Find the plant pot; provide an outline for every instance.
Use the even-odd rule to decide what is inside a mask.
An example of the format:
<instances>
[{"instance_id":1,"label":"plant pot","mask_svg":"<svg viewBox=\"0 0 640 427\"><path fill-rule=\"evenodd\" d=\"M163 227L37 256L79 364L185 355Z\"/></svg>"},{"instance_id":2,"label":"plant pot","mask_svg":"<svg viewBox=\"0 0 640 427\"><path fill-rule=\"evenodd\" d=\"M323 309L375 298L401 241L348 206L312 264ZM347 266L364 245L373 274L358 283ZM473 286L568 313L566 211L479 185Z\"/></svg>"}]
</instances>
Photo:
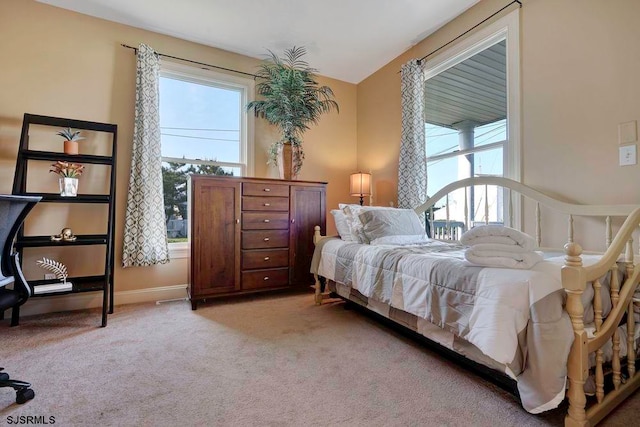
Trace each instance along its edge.
<instances>
[{"instance_id":1,"label":"plant pot","mask_svg":"<svg viewBox=\"0 0 640 427\"><path fill-rule=\"evenodd\" d=\"M78 141L71 141L67 140L65 141L64 142L64 153L66 154L75 155L79 154L79 146Z\"/></svg>"},{"instance_id":2,"label":"plant pot","mask_svg":"<svg viewBox=\"0 0 640 427\"><path fill-rule=\"evenodd\" d=\"M76 197L78 189L78 178L62 177L59 180L60 195L63 197Z\"/></svg>"},{"instance_id":3,"label":"plant pot","mask_svg":"<svg viewBox=\"0 0 640 427\"><path fill-rule=\"evenodd\" d=\"M294 148L292 144L284 143L279 151L278 167L280 178L287 180L294 180L298 177L293 174L294 161L293 160Z\"/></svg>"}]
</instances>

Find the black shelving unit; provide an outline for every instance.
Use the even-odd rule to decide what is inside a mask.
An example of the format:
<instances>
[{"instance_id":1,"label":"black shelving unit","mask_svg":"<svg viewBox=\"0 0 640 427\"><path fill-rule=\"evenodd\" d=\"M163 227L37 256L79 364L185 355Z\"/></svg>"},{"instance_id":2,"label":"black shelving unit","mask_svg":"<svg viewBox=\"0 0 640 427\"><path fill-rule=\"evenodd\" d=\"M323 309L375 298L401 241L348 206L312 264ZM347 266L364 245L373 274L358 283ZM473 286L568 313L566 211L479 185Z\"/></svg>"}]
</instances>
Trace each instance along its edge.
<instances>
[{"instance_id":1,"label":"black shelving unit","mask_svg":"<svg viewBox=\"0 0 640 427\"><path fill-rule=\"evenodd\" d=\"M71 276L67 279L74 285L70 291L32 294L37 297L69 294L83 292L103 292L103 297L101 326L107 326L107 314L114 312L114 241L115 219L116 158L117 136L117 125L30 114L24 116L14 178L13 194L42 196L42 203L106 204L108 208L107 234L76 235L75 241L53 241L50 236L57 234L60 230L51 230L51 235L43 236L24 236L24 227L19 231L16 244L22 260L24 248L49 247L68 247L94 245L106 245L104 268L104 274L89 276ZM64 161L83 164L105 165L110 167L109 194L79 194L75 197L63 197L56 193L39 193L27 192L28 170L29 161ZM59 128L69 127L73 129L107 133L111 134L112 148L110 156L104 156L79 154L75 155L65 154L54 150L50 151L33 150L29 148L29 130L32 125L49 126ZM40 285L59 283L59 280L30 280L29 285L33 291ZM58 130L53 128L52 135ZM52 136L52 148L55 143Z\"/></svg>"}]
</instances>

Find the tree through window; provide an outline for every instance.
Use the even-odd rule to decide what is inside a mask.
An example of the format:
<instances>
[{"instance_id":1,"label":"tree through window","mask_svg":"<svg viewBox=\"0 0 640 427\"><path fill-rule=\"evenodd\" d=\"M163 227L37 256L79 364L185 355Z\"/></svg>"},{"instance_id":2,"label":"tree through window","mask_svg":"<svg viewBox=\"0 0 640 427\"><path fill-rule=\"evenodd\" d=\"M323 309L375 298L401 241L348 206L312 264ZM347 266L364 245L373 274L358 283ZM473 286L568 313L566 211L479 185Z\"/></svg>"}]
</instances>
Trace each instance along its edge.
<instances>
[{"instance_id":1,"label":"tree through window","mask_svg":"<svg viewBox=\"0 0 640 427\"><path fill-rule=\"evenodd\" d=\"M163 165L162 170L164 191L165 217L169 242L187 242L187 177L191 174L246 176L248 169L248 144L247 113L243 110L248 98L249 84L238 84L238 79L230 78L225 82L226 76L214 75L208 71L171 63L163 65L160 78L160 121Z\"/></svg>"}]
</instances>

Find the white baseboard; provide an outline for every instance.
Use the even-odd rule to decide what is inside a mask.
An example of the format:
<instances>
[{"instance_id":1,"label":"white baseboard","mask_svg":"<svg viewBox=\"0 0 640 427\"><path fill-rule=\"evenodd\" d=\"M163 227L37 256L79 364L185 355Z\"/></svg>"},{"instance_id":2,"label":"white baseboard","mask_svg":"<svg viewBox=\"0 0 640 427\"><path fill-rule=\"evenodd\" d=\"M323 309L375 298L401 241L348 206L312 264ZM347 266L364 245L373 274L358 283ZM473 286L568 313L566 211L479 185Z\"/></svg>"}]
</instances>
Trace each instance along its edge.
<instances>
[{"instance_id":1,"label":"white baseboard","mask_svg":"<svg viewBox=\"0 0 640 427\"><path fill-rule=\"evenodd\" d=\"M30 298L20 309L20 315L25 316L37 314L86 309L98 307L102 307L102 293L98 292L90 292L47 297ZM114 299L115 305L120 305L147 302L152 302L187 298L187 285L175 285L168 286L127 291L115 292Z\"/></svg>"}]
</instances>

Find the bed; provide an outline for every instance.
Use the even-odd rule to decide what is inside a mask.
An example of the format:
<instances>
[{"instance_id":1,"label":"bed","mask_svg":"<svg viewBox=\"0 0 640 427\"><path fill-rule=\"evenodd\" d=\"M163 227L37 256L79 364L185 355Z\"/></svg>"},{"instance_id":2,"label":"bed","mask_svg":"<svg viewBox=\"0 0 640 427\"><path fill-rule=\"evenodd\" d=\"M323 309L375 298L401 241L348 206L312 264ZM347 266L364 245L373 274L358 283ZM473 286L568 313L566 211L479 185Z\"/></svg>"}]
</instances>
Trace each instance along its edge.
<instances>
[{"instance_id":1,"label":"bed","mask_svg":"<svg viewBox=\"0 0 640 427\"><path fill-rule=\"evenodd\" d=\"M316 278L316 303L320 304L329 293L354 302L475 362L503 373L516 381L522 405L530 413L539 413L555 408L566 398L569 404L565 425L595 425L640 385L640 374L636 374L640 328L639 290L640 266L634 259L640 222L640 206L630 205L603 206L570 204L550 197L520 183L499 177L482 177L462 180L448 185L408 216L398 212L352 207L354 217L362 219L341 238L320 235L319 228L315 230L315 248L312 271ZM458 241L465 231L481 229L469 214L469 206L484 208L483 223L495 222L509 226L488 228L521 230L531 237L538 259L530 265L520 264L507 269L502 265L479 265L469 262L469 246ZM593 241L594 229L602 230L603 251L585 252L578 242ZM547 247L544 243L558 241L558 216L566 218L565 244L559 248ZM490 218L490 193L498 195L499 210L507 213L502 218ZM424 238L415 223L426 211L432 238ZM411 225L392 224L399 218L407 218ZM483 195L484 205L473 202L473 197ZM547 236L543 230L548 224L550 231ZM450 208L451 203L464 209ZM510 212L524 212L517 217Z\"/></svg>"}]
</instances>

